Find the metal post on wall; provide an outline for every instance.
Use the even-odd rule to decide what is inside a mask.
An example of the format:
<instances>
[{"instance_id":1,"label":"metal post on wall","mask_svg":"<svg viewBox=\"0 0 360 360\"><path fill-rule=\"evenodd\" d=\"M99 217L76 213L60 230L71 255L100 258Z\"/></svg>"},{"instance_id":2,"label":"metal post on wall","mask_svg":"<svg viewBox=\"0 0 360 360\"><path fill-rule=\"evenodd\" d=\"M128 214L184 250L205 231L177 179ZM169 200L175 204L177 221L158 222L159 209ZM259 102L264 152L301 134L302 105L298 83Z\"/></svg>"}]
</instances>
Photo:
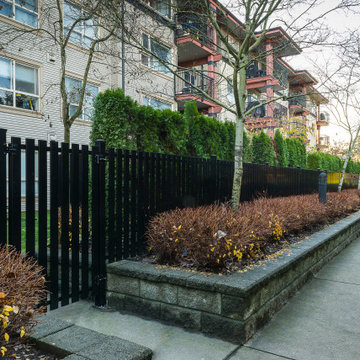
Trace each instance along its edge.
<instances>
[{"instance_id":1,"label":"metal post on wall","mask_svg":"<svg viewBox=\"0 0 360 360\"><path fill-rule=\"evenodd\" d=\"M327 173L325 172L321 172L319 176L319 201L325 204L327 200Z\"/></svg>"}]
</instances>

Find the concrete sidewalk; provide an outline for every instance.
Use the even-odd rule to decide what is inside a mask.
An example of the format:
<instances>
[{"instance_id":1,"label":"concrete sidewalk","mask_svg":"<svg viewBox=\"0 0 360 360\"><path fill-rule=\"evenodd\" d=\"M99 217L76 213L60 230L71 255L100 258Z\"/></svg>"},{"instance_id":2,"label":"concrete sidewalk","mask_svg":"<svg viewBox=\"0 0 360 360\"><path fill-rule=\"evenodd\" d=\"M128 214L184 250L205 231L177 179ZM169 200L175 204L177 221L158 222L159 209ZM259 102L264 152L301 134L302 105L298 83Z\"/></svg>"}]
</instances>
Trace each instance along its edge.
<instances>
[{"instance_id":1,"label":"concrete sidewalk","mask_svg":"<svg viewBox=\"0 0 360 360\"><path fill-rule=\"evenodd\" d=\"M157 322L115 312L102 312L92 308L92 304L82 301L53 311L48 315L71 321L77 325L134 342L152 349L154 353L153 360L279 360L284 359L307 360L327 360L332 359L351 360L360 359L360 238L348 247L319 272L312 281L306 284L272 320L265 328L258 332L254 338L242 347L203 335L189 332L176 327L168 326Z\"/></svg>"}]
</instances>

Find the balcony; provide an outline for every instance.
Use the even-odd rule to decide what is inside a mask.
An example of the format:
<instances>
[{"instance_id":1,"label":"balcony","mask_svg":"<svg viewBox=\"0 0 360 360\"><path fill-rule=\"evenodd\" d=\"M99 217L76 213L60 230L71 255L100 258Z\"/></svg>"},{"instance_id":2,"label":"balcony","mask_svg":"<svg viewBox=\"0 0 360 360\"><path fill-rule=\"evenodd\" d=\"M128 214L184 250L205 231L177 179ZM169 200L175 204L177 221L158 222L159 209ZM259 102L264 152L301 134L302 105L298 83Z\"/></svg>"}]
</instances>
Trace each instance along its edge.
<instances>
[{"instance_id":1,"label":"balcony","mask_svg":"<svg viewBox=\"0 0 360 360\"><path fill-rule=\"evenodd\" d=\"M190 61L194 61L208 57L210 55L216 55L216 44L214 43L215 31L212 27L206 24L202 25L203 20L199 18L194 14L193 16L178 16L178 26L176 30L176 43L178 47L178 63L181 64Z\"/></svg>"},{"instance_id":2,"label":"balcony","mask_svg":"<svg viewBox=\"0 0 360 360\"><path fill-rule=\"evenodd\" d=\"M176 88L175 95L178 103L178 107L181 112L184 107L184 102L195 100L197 104L199 110L208 108L215 105L212 101L207 99L203 94L204 93L214 98L215 94L215 88L214 79L208 76L202 72L197 71L194 69L178 70L175 83Z\"/></svg>"},{"instance_id":3,"label":"balcony","mask_svg":"<svg viewBox=\"0 0 360 360\"><path fill-rule=\"evenodd\" d=\"M302 94L293 94L289 96L289 103L290 113L292 114L309 113L309 111L306 106L306 96Z\"/></svg>"},{"instance_id":4,"label":"balcony","mask_svg":"<svg viewBox=\"0 0 360 360\"><path fill-rule=\"evenodd\" d=\"M317 125L318 127L323 126L328 126L330 122L330 117L328 113L324 112L323 111L320 115L320 119L317 121Z\"/></svg>"},{"instance_id":5,"label":"balcony","mask_svg":"<svg viewBox=\"0 0 360 360\"><path fill-rule=\"evenodd\" d=\"M319 139L318 147L321 149L325 149L329 147L330 145L330 137L327 135L322 135L324 136L320 136Z\"/></svg>"},{"instance_id":6,"label":"balcony","mask_svg":"<svg viewBox=\"0 0 360 360\"><path fill-rule=\"evenodd\" d=\"M287 107L284 106L279 103L275 102L273 104L273 118L280 120L284 118L288 118L288 111Z\"/></svg>"},{"instance_id":7,"label":"balcony","mask_svg":"<svg viewBox=\"0 0 360 360\"><path fill-rule=\"evenodd\" d=\"M281 91L287 88L287 72L276 60L275 62L273 75L268 75L266 69L258 69L258 63L255 61L249 65L246 72L247 82L247 89L257 89L261 91L266 91L266 89L269 84L273 87L275 91Z\"/></svg>"},{"instance_id":8,"label":"balcony","mask_svg":"<svg viewBox=\"0 0 360 360\"><path fill-rule=\"evenodd\" d=\"M249 117L246 121L247 129L257 129L273 127L281 127L282 123L281 120L288 118L288 109L284 106L279 103L275 102L272 103L273 109L273 116L268 116L266 106L264 105L261 106L252 111L251 115ZM247 109L260 104L259 102L255 101L247 104Z\"/></svg>"},{"instance_id":9,"label":"balcony","mask_svg":"<svg viewBox=\"0 0 360 360\"><path fill-rule=\"evenodd\" d=\"M278 79L281 87L286 89L287 87L288 89L288 75L289 73L287 69L276 60L274 62L274 71L273 73L275 78Z\"/></svg>"}]
</instances>

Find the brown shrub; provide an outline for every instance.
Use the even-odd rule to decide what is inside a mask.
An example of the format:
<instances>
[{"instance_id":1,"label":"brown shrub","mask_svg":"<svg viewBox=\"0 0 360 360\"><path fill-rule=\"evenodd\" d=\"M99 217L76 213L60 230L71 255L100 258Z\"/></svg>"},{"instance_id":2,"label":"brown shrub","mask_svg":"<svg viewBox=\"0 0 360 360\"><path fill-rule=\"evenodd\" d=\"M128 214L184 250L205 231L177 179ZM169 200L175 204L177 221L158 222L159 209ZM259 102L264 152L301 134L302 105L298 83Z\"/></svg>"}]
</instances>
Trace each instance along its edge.
<instances>
[{"instance_id":1,"label":"brown shrub","mask_svg":"<svg viewBox=\"0 0 360 360\"><path fill-rule=\"evenodd\" d=\"M317 195L306 195L277 198L260 198L250 202L242 203L237 211L232 210L228 205L214 205L195 208L178 209L157 215L150 222L147 233L149 248L156 257L158 262L200 269L217 270L228 268L235 263L239 264L249 258L260 258L264 256L264 248L267 244L279 242L288 234L295 233L308 229L315 225L333 221L338 218L356 210L360 204L360 190L348 190L341 193L329 193L327 205L319 203Z\"/></svg>"},{"instance_id":2,"label":"brown shrub","mask_svg":"<svg viewBox=\"0 0 360 360\"><path fill-rule=\"evenodd\" d=\"M38 319L36 315L40 314L42 310L38 305L46 299L45 279L42 275L41 268L37 265L35 260L24 257L14 249L4 246L0 246L0 347L0 355L5 356L7 344L14 342L19 338L17 334L21 337L30 332L33 327L37 323Z\"/></svg>"}]
</instances>

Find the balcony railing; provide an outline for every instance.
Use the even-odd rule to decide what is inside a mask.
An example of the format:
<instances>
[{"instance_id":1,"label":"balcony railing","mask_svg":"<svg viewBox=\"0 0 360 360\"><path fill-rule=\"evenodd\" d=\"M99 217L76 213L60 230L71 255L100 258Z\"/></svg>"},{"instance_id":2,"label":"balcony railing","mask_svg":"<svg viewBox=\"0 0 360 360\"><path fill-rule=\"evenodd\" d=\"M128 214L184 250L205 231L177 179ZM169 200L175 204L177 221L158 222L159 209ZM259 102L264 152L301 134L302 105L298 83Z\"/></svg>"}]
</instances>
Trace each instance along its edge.
<instances>
[{"instance_id":1,"label":"balcony railing","mask_svg":"<svg viewBox=\"0 0 360 360\"><path fill-rule=\"evenodd\" d=\"M273 118L280 120L281 119L288 116L288 111L287 107L284 106L279 103L275 102L273 104Z\"/></svg>"},{"instance_id":2,"label":"balcony railing","mask_svg":"<svg viewBox=\"0 0 360 360\"><path fill-rule=\"evenodd\" d=\"M287 108L284 106L276 102L274 102L273 104L272 102L273 108L273 114L272 118L275 119L280 120L285 117L287 117ZM261 105L261 106L252 111L250 117L255 118L267 118L269 117L266 110L266 106L265 105ZM254 101L247 104L246 109L248 110L260 104L258 101Z\"/></svg>"},{"instance_id":3,"label":"balcony railing","mask_svg":"<svg viewBox=\"0 0 360 360\"><path fill-rule=\"evenodd\" d=\"M197 40L202 44L212 49L216 49L216 45L213 40L214 38L214 29L210 26L206 24L200 24L204 21L199 18L194 14L193 16L178 16L178 21L177 19L179 25L176 31L176 39L178 39L190 36L192 39Z\"/></svg>"},{"instance_id":4,"label":"balcony railing","mask_svg":"<svg viewBox=\"0 0 360 360\"><path fill-rule=\"evenodd\" d=\"M306 108L306 99L305 95L300 95L292 94L294 95L290 95L289 104L291 106L300 106L304 108Z\"/></svg>"},{"instance_id":5,"label":"balcony railing","mask_svg":"<svg viewBox=\"0 0 360 360\"><path fill-rule=\"evenodd\" d=\"M287 87L288 83L288 70L283 66L276 60L274 62L274 71L273 73L275 78L279 80L281 86L286 87Z\"/></svg>"},{"instance_id":6,"label":"balcony railing","mask_svg":"<svg viewBox=\"0 0 360 360\"><path fill-rule=\"evenodd\" d=\"M322 146L329 146L330 144L330 137L326 135L322 136L320 136L319 139L319 145Z\"/></svg>"},{"instance_id":7,"label":"balcony railing","mask_svg":"<svg viewBox=\"0 0 360 360\"><path fill-rule=\"evenodd\" d=\"M260 69L258 69L258 65L257 62L252 62L248 67L246 71L246 75L247 79L262 77L266 76L266 70Z\"/></svg>"},{"instance_id":8,"label":"balcony railing","mask_svg":"<svg viewBox=\"0 0 360 360\"><path fill-rule=\"evenodd\" d=\"M191 94L198 95L204 97L201 91L205 93L211 97L214 97L214 79L208 76L202 72L197 71L194 69L187 70L178 70L176 80L176 96L183 95Z\"/></svg>"},{"instance_id":9,"label":"balcony railing","mask_svg":"<svg viewBox=\"0 0 360 360\"><path fill-rule=\"evenodd\" d=\"M322 123L329 124L329 120L330 120L329 114L325 113L321 113L320 115L320 119L316 122Z\"/></svg>"}]
</instances>

